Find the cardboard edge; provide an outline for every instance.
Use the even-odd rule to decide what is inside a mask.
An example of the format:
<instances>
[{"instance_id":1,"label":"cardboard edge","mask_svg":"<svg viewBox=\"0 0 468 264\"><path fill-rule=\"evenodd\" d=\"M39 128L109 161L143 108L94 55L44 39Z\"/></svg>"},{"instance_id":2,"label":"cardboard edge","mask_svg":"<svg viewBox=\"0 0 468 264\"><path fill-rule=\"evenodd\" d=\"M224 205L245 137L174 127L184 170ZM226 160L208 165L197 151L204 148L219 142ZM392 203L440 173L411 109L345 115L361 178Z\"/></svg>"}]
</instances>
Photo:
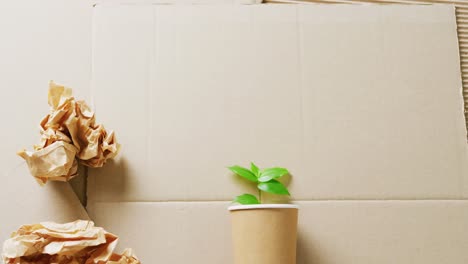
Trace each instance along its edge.
<instances>
[{"instance_id":1,"label":"cardboard edge","mask_svg":"<svg viewBox=\"0 0 468 264\"><path fill-rule=\"evenodd\" d=\"M228 211L248 210L257 209L299 209L299 205L293 204L256 204L252 205L236 205L230 206L228 207Z\"/></svg>"}]
</instances>

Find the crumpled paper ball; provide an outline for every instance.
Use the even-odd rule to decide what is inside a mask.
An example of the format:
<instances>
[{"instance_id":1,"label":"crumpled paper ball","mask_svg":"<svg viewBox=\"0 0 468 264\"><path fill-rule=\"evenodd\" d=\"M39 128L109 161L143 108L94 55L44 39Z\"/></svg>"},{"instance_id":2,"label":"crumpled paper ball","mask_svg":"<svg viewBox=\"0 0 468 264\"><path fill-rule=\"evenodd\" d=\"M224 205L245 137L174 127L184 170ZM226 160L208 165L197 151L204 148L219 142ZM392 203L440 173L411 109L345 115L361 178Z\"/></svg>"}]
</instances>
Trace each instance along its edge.
<instances>
[{"instance_id":1,"label":"crumpled paper ball","mask_svg":"<svg viewBox=\"0 0 468 264\"><path fill-rule=\"evenodd\" d=\"M123 254L117 254L113 252L118 242L118 237L110 233L99 227L95 227L93 221L79 220L63 224L48 222L22 226L10 236L12 237L4 242L2 254L3 260L5 264L142 264L132 253L131 249L124 250Z\"/></svg>"},{"instance_id":2,"label":"crumpled paper ball","mask_svg":"<svg viewBox=\"0 0 468 264\"><path fill-rule=\"evenodd\" d=\"M40 123L41 143L35 146L33 151L20 150L17 154L25 159L29 167L31 173L41 185L45 184L48 180L57 181L67 181L76 176L77 172L78 163L94 168L103 166L107 160L114 158L118 153L120 146L117 142L114 131L107 131L102 124L96 124L94 113L84 101L76 101L72 94L72 89L58 85L51 81L49 86L48 101L51 108L51 113L46 116Z\"/></svg>"}]
</instances>

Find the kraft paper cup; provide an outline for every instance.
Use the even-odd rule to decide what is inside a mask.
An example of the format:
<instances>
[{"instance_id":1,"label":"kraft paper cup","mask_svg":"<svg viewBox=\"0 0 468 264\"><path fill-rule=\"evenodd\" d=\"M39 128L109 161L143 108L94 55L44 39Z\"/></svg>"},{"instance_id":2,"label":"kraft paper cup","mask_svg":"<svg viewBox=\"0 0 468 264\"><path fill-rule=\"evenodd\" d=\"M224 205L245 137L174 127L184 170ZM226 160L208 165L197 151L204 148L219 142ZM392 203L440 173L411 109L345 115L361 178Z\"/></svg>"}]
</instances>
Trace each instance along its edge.
<instances>
[{"instance_id":1,"label":"kraft paper cup","mask_svg":"<svg viewBox=\"0 0 468 264\"><path fill-rule=\"evenodd\" d=\"M290 204L262 204L260 205L242 205L230 206L229 209L231 216L234 264L296 264L297 225L298 215L298 206Z\"/></svg>"}]
</instances>

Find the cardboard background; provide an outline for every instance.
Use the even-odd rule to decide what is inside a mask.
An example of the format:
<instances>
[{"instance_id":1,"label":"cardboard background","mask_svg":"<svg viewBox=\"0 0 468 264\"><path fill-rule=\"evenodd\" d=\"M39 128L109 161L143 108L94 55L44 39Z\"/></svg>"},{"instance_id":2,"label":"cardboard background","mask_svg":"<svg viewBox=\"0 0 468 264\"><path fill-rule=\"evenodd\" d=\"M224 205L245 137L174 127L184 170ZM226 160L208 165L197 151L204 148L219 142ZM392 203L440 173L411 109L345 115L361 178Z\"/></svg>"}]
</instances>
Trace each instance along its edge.
<instances>
[{"instance_id":1,"label":"cardboard background","mask_svg":"<svg viewBox=\"0 0 468 264\"><path fill-rule=\"evenodd\" d=\"M4 170L0 203L2 215L0 236L2 240L21 224L46 220L67 221L86 217L67 185L52 184L41 190L26 172L15 152L20 148L30 146L38 140L37 123L47 111L47 83L51 78L74 88L76 95L96 106L98 119L110 128L115 128L124 146L122 157L105 171L92 170L90 180L110 184L102 187L91 181L90 188L100 186L101 194L95 189L90 191L91 207L96 223L121 236L120 247L133 247L145 263L156 259L169 263L226 263L231 257L227 200L244 191L242 185L233 185L224 168L205 168L219 163L248 162L247 153L262 166L281 164L294 169L314 165L292 158L297 153L298 135L295 131L270 131L274 128L297 123L303 120L293 116L298 105L288 96L300 93L281 90L285 84L300 82L292 78L299 67L292 64L299 59L298 50L289 48L302 30L294 30L294 7L285 7L285 11L266 10L253 20L250 6L229 15L220 13L206 19L201 11L180 10L160 18L185 17L184 23L194 22L189 35L180 34L174 38L166 38L172 29L183 26L174 24L170 29L159 24L162 49L176 43L180 49L193 36L203 36L191 42L196 50L179 50L184 57L174 60L174 53L157 53L153 48L152 12L137 6L124 6L105 12L105 19L96 24L94 39L109 41L96 43L91 53L91 4L86 1L48 1L5 1L0 9L0 28L5 37L0 44L3 100L0 109L5 122L0 135L5 139L2 147L0 164ZM425 10L425 15L413 16L422 9L405 7L407 11L398 11L401 21L433 23L430 29L395 25L381 40L374 37L368 45L388 41L400 49L401 45L422 51L393 59L410 60L410 65L394 65L394 73L400 84L409 81L428 84L424 78L449 78L452 85L444 85L444 89L432 83L409 95L402 88L386 94L361 88L335 109L320 108L345 117L349 109L353 114L386 116L394 114L402 118L408 130L384 129L392 124L378 121L371 129L380 135L395 136L393 143L402 145L406 142L423 146L426 152L413 152L412 146L404 146L407 151L404 156L384 152L400 162L383 163L374 157L369 144L385 149L376 138L364 139L353 127L368 123L363 119L352 119L347 124L335 119L320 120L331 131L341 124L360 143L342 153L351 153L363 143L368 149L363 157L336 156L352 170L366 171L347 159L370 159L386 166L381 178L341 171L348 177L327 177L310 173L296 173L290 189L300 201L301 211L298 263L467 263L467 200L468 187L464 172L466 144L461 136L467 131L460 124L462 106L459 87L459 71L454 70L455 48L453 10L443 7ZM227 124L212 114L213 110L229 111L230 120L240 120L255 127L243 132L237 142L247 142L261 149L244 149L234 144L217 146L237 150L220 154L190 137L185 138L184 128L200 139L210 139L213 145L224 142L222 138L240 130L233 125L234 132L221 129L216 124ZM366 72L364 68L347 68L336 62L345 59L362 61L362 66L379 68L378 61L336 55L333 60L319 62L326 67L314 68L314 73L337 67L343 71ZM334 72L326 78L334 93L320 99L324 102L333 102L349 86L363 80L358 76L350 83L340 79L344 75ZM272 102L291 106L280 110L264 102L265 111L239 110L245 97L263 101L262 91L275 94ZM226 79L233 83L219 87L236 87L241 94L228 104L210 99L222 92L214 86ZM371 106L404 106L371 113L365 108L352 109L355 98L363 95L376 99ZM457 8L462 69L466 63L464 18L468 9ZM209 24L210 19L243 21L250 41L239 38L243 31L235 31L236 26L224 27ZM373 54L380 59L376 46L369 50L341 45L338 54L349 51L359 55ZM219 59L232 62L222 67L242 72L239 76L220 75ZM101 77L94 84L92 96L89 89L92 53L94 66ZM277 81L251 95L248 89L273 76ZM206 163L175 162L183 157L177 153L192 157L211 157ZM416 97L431 91L419 106L400 99L405 95ZM165 70L165 76L144 70L162 56L168 64L153 64L154 69ZM168 91L148 86L156 79L178 89ZM307 45L323 45L333 34L308 39ZM401 163L412 169L403 174L384 174ZM182 100L156 101L162 90ZM281 65L268 52L273 43L280 52ZM256 60L226 53L242 48ZM162 165L175 168L165 168L169 179L154 177ZM175 69L186 69L177 82L173 82L171 72ZM413 80L406 75L416 69L428 73ZM414 164L406 159L415 154L428 162ZM256 119L271 121L269 114L282 118L283 123L260 122ZM193 82L205 85L198 91L187 91ZM400 33L413 40L405 43L396 42ZM430 112L405 116L404 109ZM351 34L343 34L343 40L360 42ZM247 140L257 135L272 135L265 140ZM435 113L434 123L411 122L424 117L431 121ZM190 111L204 104L211 104L206 111ZM364 32L378 33L378 27L365 27ZM219 57L205 58L205 51L213 51ZM229 7L205 7L213 12L218 8L235 12ZM123 106L133 106L133 116L123 110ZM251 65L235 68L246 59L250 59ZM339 143L330 141L341 138L331 134L326 144ZM154 141L155 136L167 136L168 141ZM193 72L197 70L214 78L204 78ZM193 102L189 96L204 98L204 102ZM179 125L170 121L192 117ZM331 54L315 53L307 53L314 58ZM415 41L412 36L419 36L432 41ZM281 145L279 150L269 146L270 141ZM339 22L329 30L342 31ZM169 162L153 164L155 157ZM184 65L186 57L193 58L192 64ZM147 146L141 140L142 136L150 141ZM149 148L166 151L155 154ZM327 20L321 11L316 17ZM357 34L362 28L352 24ZM411 55L427 55L422 60ZM254 76L248 67L257 68ZM198 126L199 117L207 118ZM166 130L158 130L160 121ZM321 168L334 164L320 163ZM457 2L457 6L466 6L465 2ZM361 27L367 17L361 16ZM198 151L185 152L198 146ZM322 130L322 139L329 135ZM174 141L173 135L184 139ZM259 37L267 41L258 44ZM205 128L212 132L204 136ZM190 170L180 170L189 164ZM342 20L350 18L342 13ZM436 38L437 33L447 37Z\"/></svg>"},{"instance_id":2,"label":"cardboard background","mask_svg":"<svg viewBox=\"0 0 468 264\"><path fill-rule=\"evenodd\" d=\"M230 261L229 223L225 209L231 198L246 191L241 183L235 183L224 166L234 163L245 165L252 160L263 166L281 165L289 168L294 176L289 185L294 199L303 206L300 212L299 263L395 263L439 263L443 258L459 264L466 262L466 199L468 192L466 181L466 144L455 16L453 6L313 6L281 5L246 6L159 6L102 4L94 8L93 63L93 83L92 96L106 125L116 129L123 146L121 156L104 170L90 170L89 187L89 211L96 222L121 235L123 246L131 245L144 262L157 260L173 263L225 263Z\"/></svg>"},{"instance_id":3,"label":"cardboard background","mask_svg":"<svg viewBox=\"0 0 468 264\"><path fill-rule=\"evenodd\" d=\"M389 0L266 0L265 3L285 3L308 4L350 4L354 5L371 4L402 4L417 5L440 4L450 4L456 6L457 29L459 41L459 53L461 61L461 68L463 73L462 77L463 83L463 96L466 103L468 100L468 73L468 49L468 1L464 0L457 1L447 0L399 0L395 1ZM465 112L468 112L468 104L465 104ZM468 116L465 114L466 123L468 124ZM140 0L128 0L132 2L137 2Z\"/></svg>"},{"instance_id":4,"label":"cardboard background","mask_svg":"<svg viewBox=\"0 0 468 264\"><path fill-rule=\"evenodd\" d=\"M300 176L300 184L292 178L291 187L296 200L347 198L383 199L458 198L466 195L466 147L461 94L461 84L453 9L449 7L363 7L343 6L301 7L280 5L249 7L163 6L156 8L154 27L152 10L144 6L112 6L99 6L95 8L93 98L108 126L119 131L123 155L104 169L91 171L90 197L96 201L219 200L228 200L244 189L242 185L233 185L229 172L224 168L232 163L245 164L254 160L261 166L282 165ZM109 93L120 91L109 101ZM420 14L420 19L414 18L415 13Z\"/></svg>"}]
</instances>

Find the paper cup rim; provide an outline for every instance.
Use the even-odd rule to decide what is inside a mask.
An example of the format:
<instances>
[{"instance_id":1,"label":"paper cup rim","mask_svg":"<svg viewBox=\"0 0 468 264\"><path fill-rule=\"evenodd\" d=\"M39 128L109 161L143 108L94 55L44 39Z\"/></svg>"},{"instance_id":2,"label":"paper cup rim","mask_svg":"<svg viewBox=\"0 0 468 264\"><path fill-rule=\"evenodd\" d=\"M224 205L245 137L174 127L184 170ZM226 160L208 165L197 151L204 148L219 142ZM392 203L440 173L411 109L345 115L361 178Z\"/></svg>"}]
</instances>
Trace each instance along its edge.
<instances>
[{"instance_id":1,"label":"paper cup rim","mask_svg":"<svg viewBox=\"0 0 468 264\"><path fill-rule=\"evenodd\" d=\"M255 204L251 205L233 205L228 207L228 210L231 211L243 210L262 209L299 209L299 206L294 204Z\"/></svg>"}]
</instances>

